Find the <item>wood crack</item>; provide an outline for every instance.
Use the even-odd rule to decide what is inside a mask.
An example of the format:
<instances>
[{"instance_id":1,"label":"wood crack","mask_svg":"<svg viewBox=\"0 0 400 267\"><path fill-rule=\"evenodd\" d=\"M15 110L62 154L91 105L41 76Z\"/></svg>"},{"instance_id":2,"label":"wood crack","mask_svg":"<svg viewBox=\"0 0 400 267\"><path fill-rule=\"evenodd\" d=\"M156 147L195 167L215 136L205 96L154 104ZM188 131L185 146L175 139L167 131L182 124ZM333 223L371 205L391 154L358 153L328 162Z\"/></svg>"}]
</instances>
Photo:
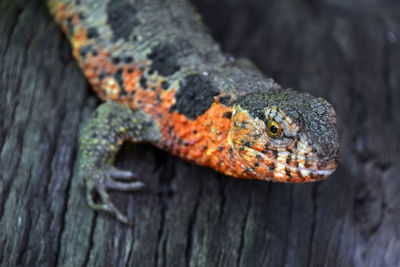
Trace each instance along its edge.
<instances>
[{"instance_id":1,"label":"wood crack","mask_svg":"<svg viewBox=\"0 0 400 267\"><path fill-rule=\"evenodd\" d=\"M59 261L59 255L62 245L63 235L65 228L66 221L66 217L68 210L68 203L71 196L70 194L70 190L72 185L72 178L73 178L75 174L73 170L77 169L79 169L74 167L78 165L78 150L77 146L75 146L71 154L73 157L73 161L72 159L70 165L69 169L71 170L70 176L68 178L68 182L66 186L64 202L63 204L64 204L60 213L61 214L60 223L60 227L57 245L57 248L55 252L55 257L54 266L56 266ZM82 117L83 111L81 108L79 119L80 123L82 121ZM79 139L78 134L79 131L77 131L77 134L74 139Z\"/></svg>"},{"instance_id":2,"label":"wood crack","mask_svg":"<svg viewBox=\"0 0 400 267\"><path fill-rule=\"evenodd\" d=\"M90 232L88 240L88 246L85 254L84 259L82 263L82 266L88 266L88 264L90 260L90 255L92 250L94 246L94 234L97 218L97 212L95 212L95 213L92 220L90 228Z\"/></svg>"},{"instance_id":3,"label":"wood crack","mask_svg":"<svg viewBox=\"0 0 400 267\"><path fill-rule=\"evenodd\" d=\"M189 218L188 229L187 233L186 246L185 254L186 266L189 267L190 265L190 261L192 252L193 242L193 234L194 226L196 222L197 218L197 214L203 190L203 185L204 184L200 183L200 188L197 195L196 196L196 200L192 213Z\"/></svg>"},{"instance_id":4,"label":"wood crack","mask_svg":"<svg viewBox=\"0 0 400 267\"><path fill-rule=\"evenodd\" d=\"M316 224L317 205L318 195L318 186L319 185L315 184L312 189L312 199L313 207L312 220L310 234L309 238L308 257L307 262L307 266L311 266L313 255L313 245L315 236Z\"/></svg>"},{"instance_id":5,"label":"wood crack","mask_svg":"<svg viewBox=\"0 0 400 267\"><path fill-rule=\"evenodd\" d=\"M242 258L242 254L245 242L245 238L246 228L248 220L248 218L251 206L251 201L249 198L246 207L246 211L243 220L241 224L240 231L240 239L239 246L237 252L238 256L237 261L237 266L240 266L240 263Z\"/></svg>"}]
</instances>

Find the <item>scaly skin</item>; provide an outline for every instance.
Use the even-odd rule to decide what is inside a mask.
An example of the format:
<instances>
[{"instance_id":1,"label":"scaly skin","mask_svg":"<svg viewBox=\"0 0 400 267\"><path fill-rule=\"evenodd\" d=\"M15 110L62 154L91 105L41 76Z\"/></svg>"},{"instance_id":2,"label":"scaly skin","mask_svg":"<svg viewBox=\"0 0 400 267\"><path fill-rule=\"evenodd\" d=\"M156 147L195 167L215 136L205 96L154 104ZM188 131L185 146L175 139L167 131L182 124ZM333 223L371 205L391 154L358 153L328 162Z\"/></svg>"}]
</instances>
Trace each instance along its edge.
<instances>
[{"instance_id":1,"label":"scaly skin","mask_svg":"<svg viewBox=\"0 0 400 267\"><path fill-rule=\"evenodd\" d=\"M81 172L85 179L88 189L88 201L93 208L109 211L124 223L128 221L114 206L108 196L107 189L134 190L143 187L140 182L120 182L134 177L130 172L117 170L112 166L113 160L122 142L126 140L150 142L182 158L213 169L233 177L295 183L311 182L327 178L336 168L338 160L338 141L335 112L329 103L322 99L280 88L272 79L266 78L247 60L232 60L224 55L201 24L199 16L185 0L134 0L62 0L47 0L49 9L71 42L74 56L96 92L106 103L100 107L81 138ZM100 195L101 200L98 204L92 196Z\"/></svg>"}]
</instances>

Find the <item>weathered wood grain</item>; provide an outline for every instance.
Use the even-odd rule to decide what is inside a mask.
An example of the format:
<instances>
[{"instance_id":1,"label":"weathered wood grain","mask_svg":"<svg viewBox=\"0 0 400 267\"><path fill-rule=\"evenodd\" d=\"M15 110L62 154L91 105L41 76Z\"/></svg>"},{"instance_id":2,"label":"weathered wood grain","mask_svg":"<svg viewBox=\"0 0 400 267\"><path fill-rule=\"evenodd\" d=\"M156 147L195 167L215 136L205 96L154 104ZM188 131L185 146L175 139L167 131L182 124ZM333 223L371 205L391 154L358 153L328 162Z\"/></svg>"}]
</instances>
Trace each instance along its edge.
<instances>
[{"instance_id":1,"label":"weathered wood grain","mask_svg":"<svg viewBox=\"0 0 400 267\"><path fill-rule=\"evenodd\" d=\"M341 148L339 168L329 180L317 184L291 185L233 179L182 161L148 145L126 145L119 155L117 166L135 171L148 185L147 192L132 194L114 193L115 200L137 226L132 229L103 214L96 214L87 206L81 182L76 175L78 134L99 101L92 93L70 54L70 47L48 15L40 0L2 0L0 7L0 266L400 266L400 15L400 6L396 1L288 0L199 0L195 1L214 35L226 50L236 56L249 57L266 73L286 87L299 88L325 98L335 106L338 118Z\"/></svg>"}]
</instances>

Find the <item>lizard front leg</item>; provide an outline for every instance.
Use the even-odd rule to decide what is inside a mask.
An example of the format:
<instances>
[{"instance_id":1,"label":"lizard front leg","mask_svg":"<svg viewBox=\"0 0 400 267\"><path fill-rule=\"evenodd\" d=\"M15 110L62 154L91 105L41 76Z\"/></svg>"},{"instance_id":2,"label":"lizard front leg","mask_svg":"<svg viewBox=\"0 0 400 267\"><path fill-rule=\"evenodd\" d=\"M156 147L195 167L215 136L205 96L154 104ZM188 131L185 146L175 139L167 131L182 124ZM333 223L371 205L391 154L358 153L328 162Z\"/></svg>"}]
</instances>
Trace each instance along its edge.
<instances>
[{"instance_id":1,"label":"lizard front leg","mask_svg":"<svg viewBox=\"0 0 400 267\"><path fill-rule=\"evenodd\" d=\"M82 133L80 140L80 156L79 170L80 176L84 179L87 191L87 200L90 207L96 210L100 210L108 212L115 216L119 221L129 224L127 219L117 208L113 203L107 191L109 190L130 191L139 190L145 186L141 181L134 180L135 176L132 172L118 169L113 166L115 156L119 150L122 143L126 140L134 142L156 142L160 136L158 127L154 121L146 114L139 110L133 110L129 107L113 102L106 102L98 107L94 115L89 121Z\"/></svg>"}]
</instances>

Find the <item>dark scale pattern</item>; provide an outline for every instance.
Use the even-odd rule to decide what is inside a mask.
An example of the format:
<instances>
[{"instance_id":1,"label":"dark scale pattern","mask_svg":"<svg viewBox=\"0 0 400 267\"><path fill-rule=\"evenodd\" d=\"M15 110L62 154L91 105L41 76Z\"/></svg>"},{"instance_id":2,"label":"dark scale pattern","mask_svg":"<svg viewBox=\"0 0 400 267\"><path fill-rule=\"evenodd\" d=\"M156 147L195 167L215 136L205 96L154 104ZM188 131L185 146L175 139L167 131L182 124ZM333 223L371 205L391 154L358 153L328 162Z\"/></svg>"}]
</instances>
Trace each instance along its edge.
<instances>
[{"instance_id":1,"label":"dark scale pattern","mask_svg":"<svg viewBox=\"0 0 400 267\"><path fill-rule=\"evenodd\" d=\"M275 169L275 165L273 161L272 163L269 164L269 168L271 172L272 170L272 173Z\"/></svg>"},{"instance_id":2,"label":"dark scale pattern","mask_svg":"<svg viewBox=\"0 0 400 267\"><path fill-rule=\"evenodd\" d=\"M210 107L214 101L214 96L217 96L217 91L213 86L210 81L197 74L193 74L186 77L182 83L180 89L176 95L176 102L174 106L172 106L170 112L175 110L192 120L196 119L200 115L206 112Z\"/></svg>"},{"instance_id":3,"label":"dark scale pattern","mask_svg":"<svg viewBox=\"0 0 400 267\"><path fill-rule=\"evenodd\" d=\"M173 74L180 69L177 60L177 54L179 51L179 47L169 44L165 45L158 45L154 47L148 57L152 62L150 72L158 71L161 76L168 76Z\"/></svg>"},{"instance_id":4,"label":"dark scale pattern","mask_svg":"<svg viewBox=\"0 0 400 267\"><path fill-rule=\"evenodd\" d=\"M66 19L67 23L65 24L67 24L68 32L67 34L71 36L73 35L74 30L74 26L72 22L72 18L70 17Z\"/></svg>"},{"instance_id":5,"label":"dark scale pattern","mask_svg":"<svg viewBox=\"0 0 400 267\"><path fill-rule=\"evenodd\" d=\"M112 62L114 65L118 65L121 61L119 57L112 57Z\"/></svg>"},{"instance_id":6,"label":"dark scale pattern","mask_svg":"<svg viewBox=\"0 0 400 267\"><path fill-rule=\"evenodd\" d=\"M226 118L231 119L232 115L232 112L228 111L230 112L225 112L223 113L223 117Z\"/></svg>"},{"instance_id":7,"label":"dark scale pattern","mask_svg":"<svg viewBox=\"0 0 400 267\"><path fill-rule=\"evenodd\" d=\"M135 59L131 56L128 56L123 59L124 63L127 63L128 64L133 62L134 60Z\"/></svg>"},{"instance_id":8,"label":"dark scale pattern","mask_svg":"<svg viewBox=\"0 0 400 267\"><path fill-rule=\"evenodd\" d=\"M95 27L92 27L88 28L87 32L87 36L89 39L98 37L99 35L99 34L96 28Z\"/></svg>"},{"instance_id":9,"label":"dark scale pattern","mask_svg":"<svg viewBox=\"0 0 400 267\"><path fill-rule=\"evenodd\" d=\"M124 0L112 0L107 5L107 24L110 25L113 32L113 39L116 40L121 38L128 41L131 34L136 26L140 25L140 20L136 17L137 11L128 1Z\"/></svg>"},{"instance_id":10,"label":"dark scale pattern","mask_svg":"<svg viewBox=\"0 0 400 267\"><path fill-rule=\"evenodd\" d=\"M102 70L99 76L99 79L100 81L104 79L107 75L105 71L103 70Z\"/></svg>"},{"instance_id":11,"label":"dark scale pattern","mask_svg":"<svg viewBox=\"0 0 400 267\"><path fill-rule=\"evenodd\" d=\"M285 169L285 172L288 178L290 179L291 177L291 172L289 168L287 166Z\"/></svg>"},{"instance_id":12,"label":"dark scale pattern","mask_svg":"<svg viewBox=\"0 0 400 267\"><path fill-rule=\"evenodd\" d=\"M114 76L120 87L121 93L121 95L127 95L127 93L124 86L123 74L123 70L122 69L118 69Z\"/></svg>"},{"instance_id":13,"label":"dark scale pattern","mask_svg":"<svg viewBox=\"0 0 400 267\"><path fill-rule=\"evenodd\" d=\"M147 80L145 76L141 76L139 81L140 85L143 89L147 89Z\"/></svg>"},{"instance_id":14,"label":"dark scale pattern","mask_svg":"<svg viewBox=\"0 0 400 267\"><path fill-rule=\"evenodd\" d=\"M90 45L84 45L86 46L82 46L79 50L79 53L82 58L86 58L87 54L92 50L92 46Z\"/></svg>"},{"instance_id":15,"label":"dark scale pattern","mask_svg":"<svg viewBox=\"0 0 400 267\"><path fill-rule=\"evenodd\" d=\"M167 90L169 87L169 83L167 81L163 81L161 84L161 87L165 90Z\"/></svg>"},{"instance_id":16,"label":"dark scale pattern","mask_svg":"<svg viewBox=\"0 0 400 267\"><path fill-rule=\"evenodd\" d=\"M227 95L221 97L219 97L219 100L223 105L228 106L232 106L231 96Z\"/></svg>"}]
</instances>

